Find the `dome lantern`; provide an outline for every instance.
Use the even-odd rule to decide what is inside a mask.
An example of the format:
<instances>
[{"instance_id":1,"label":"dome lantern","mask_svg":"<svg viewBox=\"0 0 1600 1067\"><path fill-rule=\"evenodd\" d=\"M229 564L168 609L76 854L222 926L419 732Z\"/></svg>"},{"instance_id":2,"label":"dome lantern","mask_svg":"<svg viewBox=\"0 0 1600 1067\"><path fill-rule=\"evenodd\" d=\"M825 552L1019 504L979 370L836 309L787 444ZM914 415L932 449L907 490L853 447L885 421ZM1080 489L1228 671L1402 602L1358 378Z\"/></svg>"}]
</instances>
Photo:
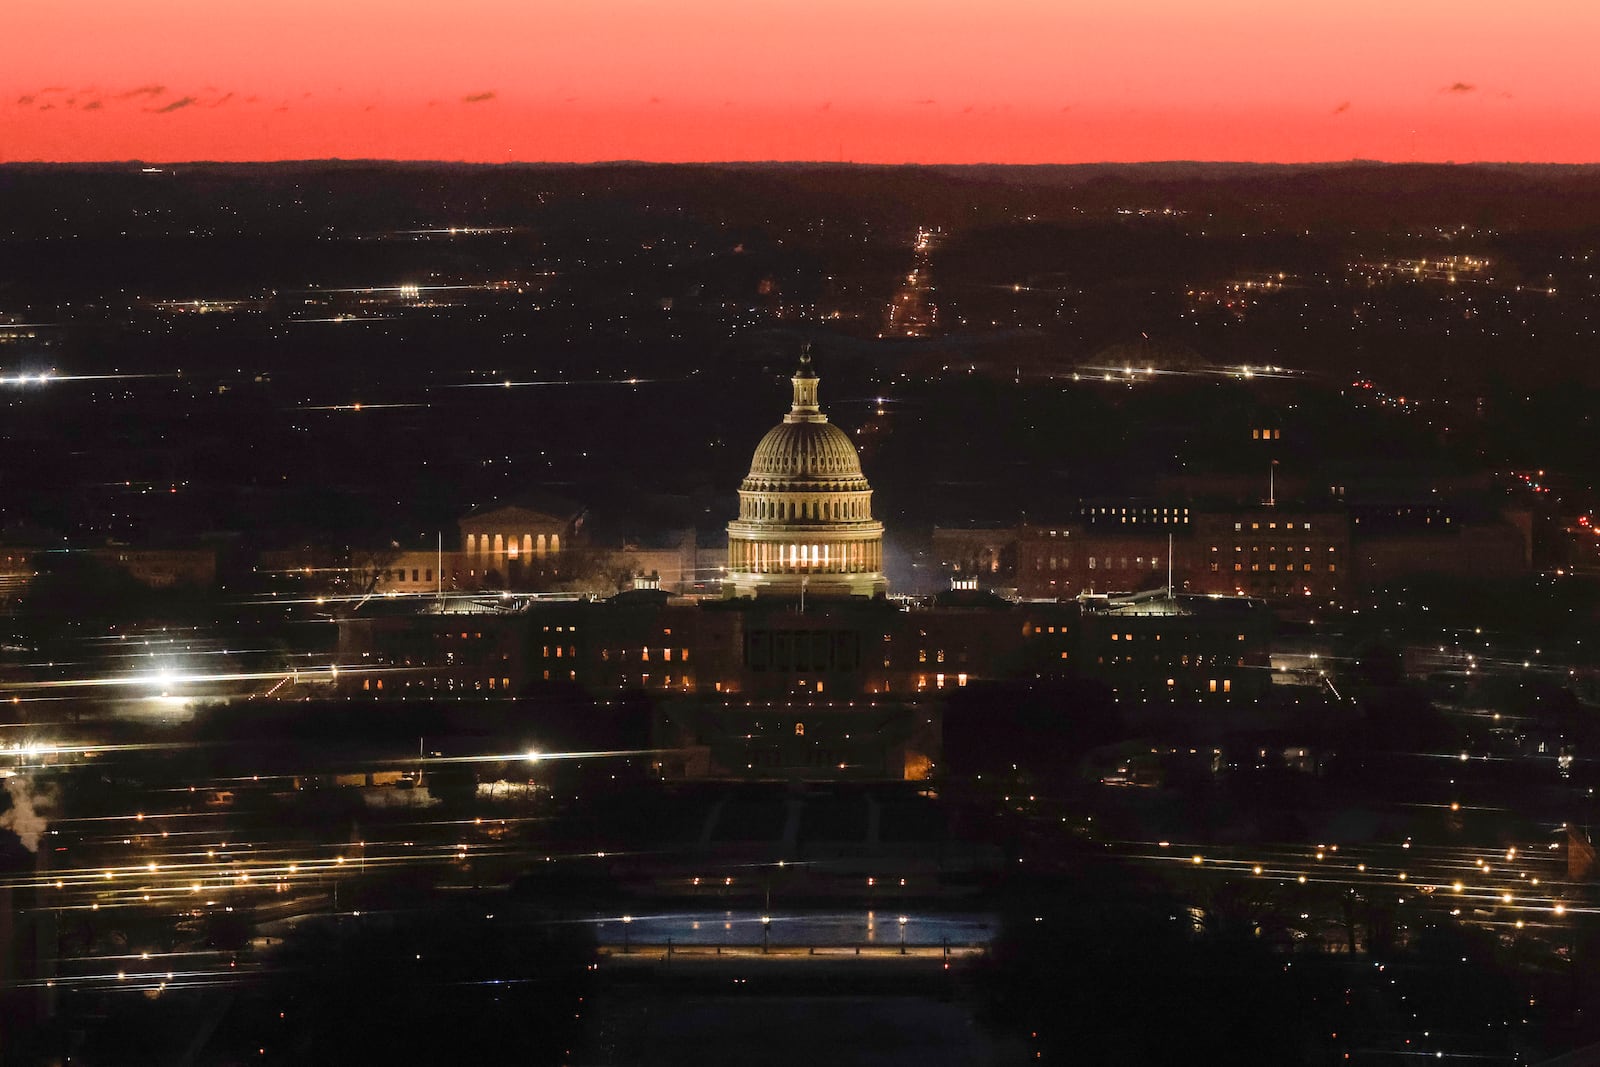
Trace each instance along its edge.
<instances>
[{"instance_id":1,"label":"dome lantern","mask_svg":"<svg viewBox=\"0 0 1600 1067\"><path fill-rule=\"evenodd\" d=\"M799 367L791 380L793 385L793 402L790 413L785 418L785 422L812 421L826 421L826 417L821 415L818 403L818 379L810 359L810 346L808 342L802 349Z\"/></svg>"}]
</instances>

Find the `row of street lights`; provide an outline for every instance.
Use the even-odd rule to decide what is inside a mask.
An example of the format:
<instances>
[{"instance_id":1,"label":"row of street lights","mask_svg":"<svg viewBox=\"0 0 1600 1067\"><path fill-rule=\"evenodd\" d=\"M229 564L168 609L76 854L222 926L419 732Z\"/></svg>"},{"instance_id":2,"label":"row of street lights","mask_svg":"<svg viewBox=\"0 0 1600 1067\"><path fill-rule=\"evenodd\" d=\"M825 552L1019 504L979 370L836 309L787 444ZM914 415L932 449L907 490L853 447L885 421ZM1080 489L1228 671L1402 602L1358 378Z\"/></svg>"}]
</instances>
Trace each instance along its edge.
<instances>
[{"instance_id":1,"label":"row of street lights","mask_svg":"<svg viewBox=\"0 0 1600 1067\"><path fill-rule=\"evenodd\" d=\"M764 914L761 918L763 939L761 951L766 955L770 949L770 935L772 916ZM899 948L901 956L906 954L906 928L909 916L901 915L897 919L899 934ZM628 955L631 951L631 924L634 918L630 915L623 915L622 920L624 928L624 941L623 952Z\"/></svg>"}]
</instances>

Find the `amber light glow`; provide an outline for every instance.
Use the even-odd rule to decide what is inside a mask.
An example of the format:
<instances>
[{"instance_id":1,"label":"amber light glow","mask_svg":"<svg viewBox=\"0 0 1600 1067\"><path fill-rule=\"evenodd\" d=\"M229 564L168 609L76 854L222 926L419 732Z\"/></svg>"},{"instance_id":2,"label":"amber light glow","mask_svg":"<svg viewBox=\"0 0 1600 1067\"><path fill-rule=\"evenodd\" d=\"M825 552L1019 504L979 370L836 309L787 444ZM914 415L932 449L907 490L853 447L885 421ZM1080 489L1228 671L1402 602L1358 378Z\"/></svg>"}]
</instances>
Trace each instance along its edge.
<instances>
[{"instance_id":1,"label":"amber light glow","mask_svg":"<svg viewBox=\"0 0 1600 1067\"><path fill-rule=\"evenodd\" d=\"M0 160L391 158L509 161L842 159L860 162L1019 162L1178 159L1289 160L1594 160L1600 150L1600 75L1585 51L1600 37L1600 5L1578 0L1521 5L1452 0L1309 0L1305 3L1040 0L760 0L466 0L446 6L406 0L282 0L272 3L11 0L0 13Z\"/></svg>"}]
</instances>

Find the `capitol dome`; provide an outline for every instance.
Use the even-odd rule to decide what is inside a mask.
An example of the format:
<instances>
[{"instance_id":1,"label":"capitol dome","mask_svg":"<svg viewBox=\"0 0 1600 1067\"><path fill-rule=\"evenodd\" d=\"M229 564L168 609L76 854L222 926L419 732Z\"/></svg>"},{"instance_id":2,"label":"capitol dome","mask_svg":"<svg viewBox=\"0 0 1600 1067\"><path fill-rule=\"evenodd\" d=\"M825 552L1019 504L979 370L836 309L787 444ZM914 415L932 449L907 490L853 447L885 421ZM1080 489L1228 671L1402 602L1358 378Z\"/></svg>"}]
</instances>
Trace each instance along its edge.
<instances>
[{"instance_id":1,"label":"capitol dome","mask_svg":"<svg viewBox=\"0 0 1600 1067\"><path fill-rule=\"evenodd\" d=\"M837 477L861 477L859 458L853 444L841 429L825 421L804 421L790 422L786 420L765 435L755 451L750 470L750 478Z\"/></svg>"},{"instance_id":2,"label":"capitol dome","mask_svg":"<svg viewBox=\"0 0 1600 1067\"><path fill-rule=\"evenodd\" d=\"M884 592L887 584L882 572L882 524L871 519L871 487L861 472L857 449L843 431L829 423L817 404L818 381L807 350L793 379L793 404L781 423L766 434L756 448L748 475L740 485L740 517L729 524L729 561L723 589L728 596L772 595L871 596Z\"/></svg>"}]
</instances>

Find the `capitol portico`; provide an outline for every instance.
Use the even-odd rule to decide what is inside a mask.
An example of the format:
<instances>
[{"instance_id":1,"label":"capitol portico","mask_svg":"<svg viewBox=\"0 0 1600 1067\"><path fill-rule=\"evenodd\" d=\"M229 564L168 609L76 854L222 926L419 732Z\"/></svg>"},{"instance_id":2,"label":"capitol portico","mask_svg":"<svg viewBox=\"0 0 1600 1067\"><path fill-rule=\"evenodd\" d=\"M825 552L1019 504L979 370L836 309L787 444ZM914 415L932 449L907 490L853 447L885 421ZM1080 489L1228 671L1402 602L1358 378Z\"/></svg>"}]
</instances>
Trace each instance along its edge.
<instances>
[{"instance_id":1,"label":"capitol portico","mask_svg":"<svg viewBox=\"0 0 1600 1067\"><path fill-rule=\"evenodd\" d=\"M861 472L858 450L843 431L830 423L818 406L818 379L806 350L793 380L793 404L781 423L765 435L755 452L749 473L739 486L740 516L728 524L729 558L723 585L725 596L876 596L885 592L888 584L882 572L882 524L871 517L871 487Z\"/></svg>"}]
</instances>

